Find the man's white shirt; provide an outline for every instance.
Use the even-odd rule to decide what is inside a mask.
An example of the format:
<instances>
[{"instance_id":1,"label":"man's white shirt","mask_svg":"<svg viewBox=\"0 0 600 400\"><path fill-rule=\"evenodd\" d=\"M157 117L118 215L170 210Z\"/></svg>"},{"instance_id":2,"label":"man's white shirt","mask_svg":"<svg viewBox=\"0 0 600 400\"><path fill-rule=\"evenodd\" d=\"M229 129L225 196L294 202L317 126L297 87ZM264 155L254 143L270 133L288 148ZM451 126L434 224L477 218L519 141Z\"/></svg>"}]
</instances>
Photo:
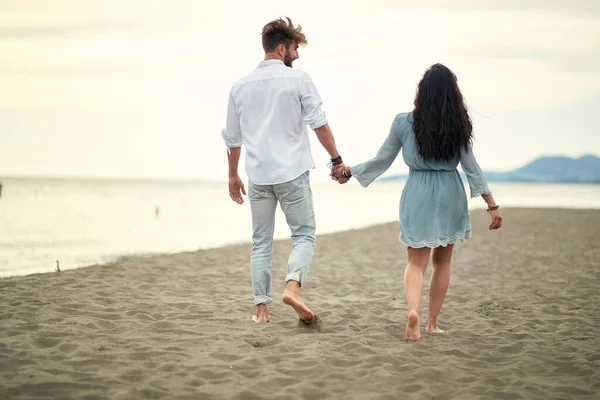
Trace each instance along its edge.
<instances>
[{"instance_id":1,"label":"man's white shirt","mask_svg":"<svg viewBox=\"0 0 600 400\"><path fill-rule=\"evenodd\" d=\"M245 170L250 182L259 185L272 185L287 182L296 178L314 166L306 124L313 130L325 125L327 121L325 114L321 109L322 101L310 77L304 72L288 67L281 60L267 60L261 62L258 67L233 85L229 96L226 129L221 132L227 148L245 146Z\"/></svg>"}]
</instances>

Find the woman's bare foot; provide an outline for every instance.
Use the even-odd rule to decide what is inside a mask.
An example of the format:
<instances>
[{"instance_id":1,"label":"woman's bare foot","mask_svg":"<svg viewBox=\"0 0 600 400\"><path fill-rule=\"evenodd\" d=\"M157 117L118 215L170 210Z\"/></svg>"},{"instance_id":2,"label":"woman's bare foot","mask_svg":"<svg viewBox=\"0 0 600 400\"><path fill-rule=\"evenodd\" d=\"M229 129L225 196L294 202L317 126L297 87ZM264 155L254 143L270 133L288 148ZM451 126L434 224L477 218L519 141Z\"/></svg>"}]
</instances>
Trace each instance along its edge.
<instances>
[{"instance_id":1,"label":"woman's bare foot","mask_svg":"<svg viewBox=\"0 0 600 400\"><path fill-rule=\"evenodd\" d=\"M444 333L445 331L438 328L437 325L437 315L429 315L427 321L426 325L426 329L425 331L429 333Z\"/></svg>"},{"instance_id":2,"label":"woman's bare foot","mask_svg":"<svg viewBox=\"0 0 600 400\"><path fill-rule=\"evenodd\" d=\"M283 294L282 299L283 302L288 305L291 306L298 315L300 320L309 325L317 322L318 316L314 313L306 306L302 300L299 295L300 287L297 281L289 281Z\"/></svg>"},{"instance_id":3,"label":"woman's bare foot","mask_svg":"<svg viewBox=\"0 0 600 400\"><path fill-rule=\"evenodd\" d=\"M419 326L419 320L417 312L415 310L411 310L408 315L408 319L407 323L405 341L408 342L412 342L417 341L421 338Z\"/></svg>"},{"instance_id":4,"label":"woman's bare foot","mask_svg":"<svg viewBox=\"0 0 600 400\"><path fill-rule=\"evenodd\" d=\"M265 324L269 322L269 315L267 306L263 304L259 304L261 305L257 305L256 315L252 316L252 320L257 323Z\"/></svg>"}]
</instances>

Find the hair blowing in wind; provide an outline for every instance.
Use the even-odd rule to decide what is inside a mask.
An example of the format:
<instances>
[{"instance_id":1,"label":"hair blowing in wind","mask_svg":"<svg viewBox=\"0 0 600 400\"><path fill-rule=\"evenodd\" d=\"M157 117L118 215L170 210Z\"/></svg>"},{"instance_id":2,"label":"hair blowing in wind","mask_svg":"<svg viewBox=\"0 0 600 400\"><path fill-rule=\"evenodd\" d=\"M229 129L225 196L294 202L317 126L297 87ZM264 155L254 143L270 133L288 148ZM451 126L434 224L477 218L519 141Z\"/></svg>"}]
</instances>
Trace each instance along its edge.
<instances>
[{"instance_id":1,"label":"hair blowing in wind","mask_svg":"<svg viewBox=\"0 0 600 400\"><path fill-rule=\"evenodd\" d=\"M427 70L419 83L414 103L413 118L413 129L417 138L418 152L425 161L446 161L452 159L460 153L461 147L467 150L472 140L472 124L455 76L450 69L441 64L435 64Z\"/></svg>"}]
</instances>

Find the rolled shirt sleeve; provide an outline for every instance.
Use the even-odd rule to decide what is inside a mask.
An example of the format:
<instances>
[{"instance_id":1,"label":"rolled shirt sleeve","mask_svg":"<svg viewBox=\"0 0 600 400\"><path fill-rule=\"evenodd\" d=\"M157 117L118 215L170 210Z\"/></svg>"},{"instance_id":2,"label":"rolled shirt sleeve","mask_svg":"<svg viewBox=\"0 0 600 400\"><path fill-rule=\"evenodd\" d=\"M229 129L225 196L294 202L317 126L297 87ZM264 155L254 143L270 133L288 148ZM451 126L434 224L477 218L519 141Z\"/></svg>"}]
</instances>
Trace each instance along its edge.
<instances>
[{"instance_id":1,"label":"rolled shirt sleeve","mask_svg":"<svg viewBox=\"0 0 600 400\"><path fill-rule=\"evenodd\" d=\"M305 123L313 130L318 129L328 123L325 113L322 109L322 100L312 80L308 74L304 73L300 93L300 99Z\"/></svg>"},{"instance_id":2,"label":"rolled shirt sleeve","mask_svg":"<svg viewBox=\"0 0 600 400\"><path fill-rule=\"evenodd\" d=\"M226 128L222 130L221 134L225 144L230 152L230 148L241 147L243 142L239 116L236 109L232 94L230 93L229 97L227 115L226 124Z\"/></svg>"}]
</instances>

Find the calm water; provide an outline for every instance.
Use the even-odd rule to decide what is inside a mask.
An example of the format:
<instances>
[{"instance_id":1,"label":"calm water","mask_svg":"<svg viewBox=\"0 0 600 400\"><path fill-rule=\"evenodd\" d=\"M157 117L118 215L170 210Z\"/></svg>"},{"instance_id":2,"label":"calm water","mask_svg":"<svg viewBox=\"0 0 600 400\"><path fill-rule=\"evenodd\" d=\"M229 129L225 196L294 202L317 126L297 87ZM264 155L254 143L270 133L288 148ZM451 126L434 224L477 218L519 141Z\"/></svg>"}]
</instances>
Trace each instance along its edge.
<instances>
[{"instance_id":1,"label":"calm water","mask_svg":"<svg viewBox=\"0 0 600 400\"><path fill-rule=\"evenodd\" d=\"M251 230L250 211L247 203L240 207L229 200L226 183L148 182L2 179L3 188L0 200L0 277L54 271L58 259L62 270L111 261L121 256L179 252L220 246L231 243L250 241ZM355 181L343 186L330 182L313 182L318 234L357 228L398 219L398 203L404 182L377 182L364 190ZM600 208L600 185L536 184L492 183L490 183L499 204L506 206L584 208ZM275 234L277 238L289 237L289 232L282 214L278 209ZM470 200L470 208L484 208L484 202L480 198Z\"/></svg>"}]
</instances>

